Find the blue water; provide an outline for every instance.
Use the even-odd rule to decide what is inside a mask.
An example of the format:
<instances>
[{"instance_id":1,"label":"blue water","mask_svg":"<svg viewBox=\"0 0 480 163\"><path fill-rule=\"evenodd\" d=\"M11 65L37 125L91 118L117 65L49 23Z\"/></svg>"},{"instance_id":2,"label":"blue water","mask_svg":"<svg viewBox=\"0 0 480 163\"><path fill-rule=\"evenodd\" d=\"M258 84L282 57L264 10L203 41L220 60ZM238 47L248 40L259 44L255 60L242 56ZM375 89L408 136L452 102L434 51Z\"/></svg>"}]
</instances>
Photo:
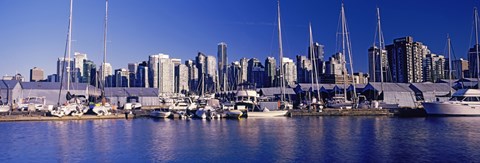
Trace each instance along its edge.
<instances>
[{"instance_id":1,"label":"blue water","mask_svg":"<svg viewBox=\"0 0 480 163\"><path fill-rule=\"evenodd\" d=\"M29 122L12 122L0 123L0 162L407 162L411 161L420 162L430 161L451 162L480 162L480 117L450 117L406 118L376 117L295 117L293 118L221 120L157 120L151 119L75 121Z\"/></svg>"}]
</instances>

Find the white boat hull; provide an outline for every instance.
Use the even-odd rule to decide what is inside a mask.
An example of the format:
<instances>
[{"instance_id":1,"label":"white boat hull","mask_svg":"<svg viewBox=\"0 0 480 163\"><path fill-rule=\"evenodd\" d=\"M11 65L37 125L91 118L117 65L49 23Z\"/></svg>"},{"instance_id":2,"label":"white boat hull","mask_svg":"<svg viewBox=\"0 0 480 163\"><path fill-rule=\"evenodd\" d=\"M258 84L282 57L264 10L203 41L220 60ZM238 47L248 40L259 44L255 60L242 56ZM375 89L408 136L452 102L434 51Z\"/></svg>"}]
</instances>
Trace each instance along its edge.
<instances>
[{"instance_id":1,"label":"white boat hull","mask_svg":"<svg viewBox=\"0 0 480 163\"><path fill-rule=\"evenodd\" d=\"M229 110L231 111L227 111L226 116L229 118L240 118L243 114L241 111L237 110Z\"/></svg>"},{"instance_id":2,"label":"white boat hull","mask_svg":"<svg viewBox=\"0 0 480 163\"><path fill-rule=\"evenodd\" d=\"M247 112L247 117L251 118L252 117L281 117L286 116L286 115L288 111L284 110L274 110L274 111L258 112Z\"/></svg>"},{"instance_id":3,"label":"white boat hull","mask_svg":"<svg viewBox=\"0 0 480 163\"><path fill-rule=\"evenodd\" d=\"M0 113L3 113L11 111L10 110L10 106L6 105L1 105L0 108Z\"/></svg>"},{"instance_id":4,"label":"white boat hull","mask_svg":"<svg viewBox=\"0 0 480 163\"><path fill-rule=\"evenodd\" d=\"M105 115L109 115L110 113L111 115L110 110L112 110L112 107L110 106L105 106L99 105L101 106L95 106L92 110L95 114L100 116Z\"/></svg>"},{"instance_id":5,"label":"white boat hull","mask_svg":"<svg viewBox=\"0 0 480 163\"><path fill-rule=\"evenodd\" d=\"M464 116L480 116L480 105L469 105L452 102L424 102L423 105L425 110L428 115L435 115Z\"/></svg>"},{"instance_id":6,"label":"white boat hull","mask_svg":"<svg viewBox=\"0 0 480 163\"><path fill-rule=\"evenodd\" d=\"M159 111L152 111L150 114L151 117L156 118L167 118L172 114L171 112Z\"/></svg>"}]
</instances>

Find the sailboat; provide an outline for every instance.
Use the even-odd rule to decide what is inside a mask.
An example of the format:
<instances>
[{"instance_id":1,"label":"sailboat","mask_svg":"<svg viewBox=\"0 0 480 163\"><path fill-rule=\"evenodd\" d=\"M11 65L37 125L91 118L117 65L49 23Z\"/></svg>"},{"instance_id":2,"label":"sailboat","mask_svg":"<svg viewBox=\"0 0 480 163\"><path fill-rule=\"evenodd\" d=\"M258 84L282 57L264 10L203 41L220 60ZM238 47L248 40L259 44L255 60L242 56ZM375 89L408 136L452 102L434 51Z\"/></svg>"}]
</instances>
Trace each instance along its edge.
<instances>
[{"instance_id":1,"label":"sailboat","mask_svg":"<svg viewBox=\"0 0 480 163\"><path fill-rule=\"evenodd\" d=\"M283 63L283 50L282 37L281 26L280 5L280 0L278 0L277 3L277 10L278 14L277 16L278 24L279 48L280 68L280 77L281 95L281 99L279 102L279 106L280 106L278 110L270 110L267 108L259 108L262 110L258 111L254 111L248 112L248 108L247 111L247 117L275 117L284 116L287 114L288 110L293 109L293 105L286 101L285 98L285 86L284 82Z\"/></svg>"},{"instance_id":2,"label":"sailboat","mask_svg":"<svg viewBox=\"0 0 480 163\"><path fill-rule=\"evenodd\" d=\"M385 44L383 34L381 27L380 10L377 6L376 10L377 12L377 28L375 37L372 48L373 52L371 58L372 59L371 64L373 65L372 70L373 68L372 76L373 82L377 82L377 73L379 70L380 82L380 93L373 91L373 97L371 102L365 101L359 101L359 108L369 108L376 109L387 108L391 109L398 108L398 104L388 104L380 100L379 95L383 94L384 90L384 86L385 71L388 71L388 60L386 55ZM376 40L375 40L378 35L378 47L376 44Z\"/></svg>"},{"instance_id":3,"label":"sailboat","mask_svg":"<svg viewBox=\"0 0 480 163\"><path fill-rule=\"evenodd\" d=\"M435 102L423 102L422 104L425 110L428 115L435 115L466 116L480 116L480 91L477 87L477 89L460 89L456 91L448 101L442 102L437 101ZM477 72L477 82L480 83L480 75L478 75L478 69L480 69L479 64L479 53L478 22L479 18L477 9L475 6L474 11L475 37L475 48ZM448 38L448 45L449 61L451 64L450 51L450 38ZM449 74L451 77L451 69Z\"/></svg>"},{"instance_id":4,"label":"sailboat","mask_svg":"<svg viewBox=\"0 0 480 163\"><path fill-rule=\"evenodd\" d=\"M67 115L77 116L81 116L88 111L88 107L87 106L82 104L80 99L79 101L78 97L80 96L72 95L70 92L71 73L70 70L71 50L72 20L73 4L73 0L70 0L70 9L69 22L68 31L67 46L67 50L68 58L64 57L64 61L63 63L67 62L67 64L66 68L63 68L62 71L66 69L67 79L67 83L66 81L67 87L66 100L65 104L59 106L55 109L51 110L50 113L53 116L61 117ZM61 82L63 82L63 79L64 73L62 73L62 77ZM58 94L61 94L62 85L61 87L60 85L60 93Z\"/></svg>"},{"instance_id":5,"label":"sailboat","mask_svg":"<svg viewBox=\"0 0 480 163\"><path fill-rule=\"evenodd\" d=\"M110 112L112 109L112 107L109 102L108 104L106 97L105 96L105 92L106 76L105 72L106 62L106 56L107 52L106 48L107 44L106 42L107 36L107 32L108 12L108 0L106 0L105 20L104 32L104 53L102 69L101 76L101 88L102 86L101 93L101 102L100 104L96 104L92 110L94 113L100 116L103 115L107 115L111 114Z\"/></svg>"},{"instance_id":6,"label":"sailboat","mask_svg":"<svg viewBox=\"0 0 480 163\"><path fill-rule=\"evenodd\" d=\"M342 1L341 8L341 13L340 17L341 25L341 35L342 39L341 46L341 51L339 52L341 57L340 59L342 63L342 72L344 84L343 98L340 98L336 97L331 100L327 102L327 107L332 108L356 108L358 103L357 102L355 83L354 80L352 56L351 48L351 44L348 31L345 13L344 6L343 2ZM350 65L349 67L351 72L353 92L352 94L351 101L347 99L347 91L348 75L346 63L346 58L347 54L348 54Z\"/></svg>"},{"instance_id":7,"label":"sailboat","mask_svg":"<svg viewBox=\"0 0 480 163\"><path fill-rule=\"evenodd\" d=\"M311 93L310 100L305 107L312 109L315 111L319 110L320 111L324 108L323 104L322 99L320 95L320 90L318 80L317 65L316 61L317 57L314 53L314 48L312 31L311 22L309 25L309 49L309 53L311 60L312 70L313 70L311 74L311 86L310 86L312 91ZM316 91L317 89L317 96L315 97L313 93L315 89Z\"/></svg>"}]
</instances>

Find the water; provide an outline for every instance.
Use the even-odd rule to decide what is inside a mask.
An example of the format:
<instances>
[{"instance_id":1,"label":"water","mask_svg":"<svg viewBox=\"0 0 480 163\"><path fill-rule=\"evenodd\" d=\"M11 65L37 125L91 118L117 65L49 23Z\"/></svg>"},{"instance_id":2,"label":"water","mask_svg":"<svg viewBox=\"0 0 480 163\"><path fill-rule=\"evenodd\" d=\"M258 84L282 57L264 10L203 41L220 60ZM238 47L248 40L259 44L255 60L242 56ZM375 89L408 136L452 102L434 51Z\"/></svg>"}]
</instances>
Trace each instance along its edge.
<instances>
[{"instance_id":1,"label":"water","mask_svg":"<svg viewBox=\"0 0 480 163\"><path fill-rule=\"evenodd\" d=\"M334 162L406 162L410 161L421 162L429 161L452 162L480 162L480 117L391 118L387 117L295 117L293 118L221 120L157 120L151 119L76 121L28 122L16 122L0 123L0 162Z\"/></svg>"}]
</instances>

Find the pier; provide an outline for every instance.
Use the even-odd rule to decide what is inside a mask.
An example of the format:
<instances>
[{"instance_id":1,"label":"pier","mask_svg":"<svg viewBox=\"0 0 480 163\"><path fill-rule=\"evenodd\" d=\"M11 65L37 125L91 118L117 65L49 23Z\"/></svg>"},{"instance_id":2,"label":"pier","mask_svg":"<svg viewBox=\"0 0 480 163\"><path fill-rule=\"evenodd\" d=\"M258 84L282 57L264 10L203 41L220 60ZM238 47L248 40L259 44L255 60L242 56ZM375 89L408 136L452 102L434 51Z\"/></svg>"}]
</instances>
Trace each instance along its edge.
<instances>
[{"instance_id":1,"label":"pier","mask_svg":"<svg viewBox=\"0 0 480 163\"><path fill-rule=\"evenodd\" d=\"M321 112L317 111L316 112L305 110L293 110L288 113L293 117L298 116L394 116L395 114L389 110L387 109L322 109L322 111Z\"/></svg>"}]
</instances>

